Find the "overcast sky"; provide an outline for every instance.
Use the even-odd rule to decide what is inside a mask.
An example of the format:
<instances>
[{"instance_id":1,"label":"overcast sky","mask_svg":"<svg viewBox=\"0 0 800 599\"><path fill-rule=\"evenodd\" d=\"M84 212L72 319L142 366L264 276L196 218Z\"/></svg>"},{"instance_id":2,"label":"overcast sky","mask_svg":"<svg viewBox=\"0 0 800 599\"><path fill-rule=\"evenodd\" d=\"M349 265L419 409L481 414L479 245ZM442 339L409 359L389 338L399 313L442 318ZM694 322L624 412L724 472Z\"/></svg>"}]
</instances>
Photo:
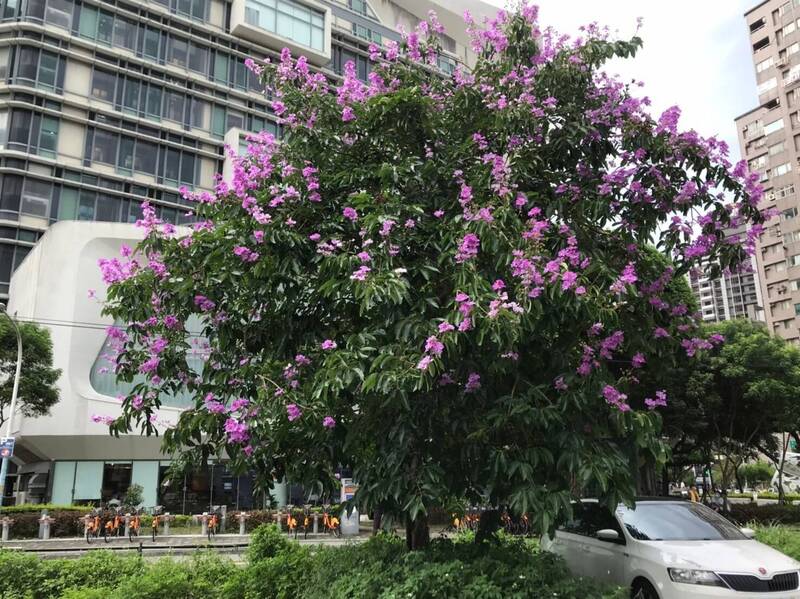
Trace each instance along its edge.
<instances>
[{"instance_id":1,"label":"overcast sky","mask_svg":"<svg viewBox=\"0 0 800 599\"><path fill-rule=\"evenodd\" d=\"M640 34L644 41L644 48L634 59L614 63L610 70L628 79L637 79L646 83L641 93L652 98L654 113L658 114L665 108L677 104L683 111L681 128L693 128L705 136L715 134L729 142L734 160L740 156L733 118L757 106L755 76L743 12L756 4L758 0L673 0L666 2L630 0L539 0L541 26L551 25L561 32L575 33L580 25L594 21L608 26L622 37L629 37L635 32L637 16L644 19ZM505 6L505 0L484 0L498 6Z\"/></svg>"}]
</instances>

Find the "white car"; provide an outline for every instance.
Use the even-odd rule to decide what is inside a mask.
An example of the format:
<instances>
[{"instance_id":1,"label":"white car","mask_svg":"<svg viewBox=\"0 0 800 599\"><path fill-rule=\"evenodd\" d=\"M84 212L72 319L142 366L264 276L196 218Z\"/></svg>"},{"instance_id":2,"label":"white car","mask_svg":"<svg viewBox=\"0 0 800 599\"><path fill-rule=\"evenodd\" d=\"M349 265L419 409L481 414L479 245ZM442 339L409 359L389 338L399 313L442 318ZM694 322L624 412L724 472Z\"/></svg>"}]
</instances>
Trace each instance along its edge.
<instances>
[{"instance_id":1,"label":"white car","mask_svg":"<svg viewBox=\"0 0 800 599\"><path fill-rule=\"evenodd\" d=\"M667 498L637 500L634 510L622 505L612 514L607 507L589 499L575 504L573 520L558 529L552 539L546 534L542 540L542 547L563 557L573 574L631 588L631 597L635 599L692 599L734 597L745 598L800 599L800 563L752 538L753 530L738 528L716 512L700 504Z\"/></svg>"}]
</instances>

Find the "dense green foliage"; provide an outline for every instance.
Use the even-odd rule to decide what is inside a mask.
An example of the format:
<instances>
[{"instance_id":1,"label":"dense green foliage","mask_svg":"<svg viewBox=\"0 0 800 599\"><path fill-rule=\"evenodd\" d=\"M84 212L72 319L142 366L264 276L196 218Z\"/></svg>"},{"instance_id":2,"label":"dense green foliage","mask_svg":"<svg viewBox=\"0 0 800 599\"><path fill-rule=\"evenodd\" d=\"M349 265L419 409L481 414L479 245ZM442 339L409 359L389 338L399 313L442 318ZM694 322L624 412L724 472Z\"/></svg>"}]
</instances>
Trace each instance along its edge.
<instances>
[{"instance_id":1,"label":"dense green foliage","mask_svg":"<svg viewBox=\"0 0 800 599\"><path fill-rule=\"evenodd\" d=\"M761 526L756 526L756 537L759 541L777 549L796 560L800 561L800 528L796 527L797 521L793 527L779 525L775 523L771 523Z\"/></svg>"},{"instance_id":2,"label":"dense green foliage","mask_svg":"<svg viewBox=\"0 0 800 599\"><path fill-rule=\"evenodd\" d=\"M264 526L254 536L246 566L238 567L228 560L208 554L198 554L192 560L177 562L167 559L152 563L133 557L121 557L101 550L76 560L40 560L30 555L0 551L0 596L4 599L247 599L348 599L395 598L542 599L554 597L581 599L622 599L626 594L589 581L570 578L561 559L537 550L535 542L504 538L497 544L479 546L471 542L435 541L425 551L408 553L400 539L383 534L364 543L338 547L309 548L290 541L271 526Z\"/></svg>"},{"instance_id":3,"label":"dense green foliage","mask_svg":"<svg viewBox=\"0 0 800 599\"><path fill-rule=\"evenodd\" d=\"M686 341L692 349L710 342L699 338L684 295L667 287L700 263L737 268L763 219L757 207L761 191L743 163L731 166L723 143L678 130L679 110L673 106L656 119L633 88L604 74L607 61L634 56L642 40L612 40L595 26L574 42L539 27L536 8L522 2L484 27L468 24L479 58L473 69L444 77L429 65L441 50L434 15L398 48L373 49L376 64L366 85L350 62L338 89L285 49L279 62L258 66L289 133L280 143L267 133L252 136L246 156L232 160L231 177L212 192L186 192L198 221L189 233L160 222L152 206L143 206L144 242L100 263L108 288L106 311L125 327L114 331L117 377L135 384L119 415L95 415L116 433L157 433L162 397L187 392L195 401L164 434L167 453L189 454L195 463L225 454L236 471L254 470L262 487L285 477L323 495L338 494L337 468L350 469L359 486L353 501L362 512L381 509L385 521L404 519L411 547L426 542L426 515L453 498L528 512L541 530L566 517L575 494L590 488L611 504L634 497L631 455L659 463L665 456L654 409L668 402L658 375ZM739 244L721 234L732 225L750 229ZM202 323L202 340L186 337L189 320ZM204 367L190 369L199 353Z\"/></svg>"},{"instance_id":4,"label":"dense green foliage","mask_svg":"<svg viewBox=\"0 0 800 599\"><path fill-rule=\"evenodd\" d=\"M772 334L761 324L740 320L706 326L707 333L725 336L725 343L712 349L702 350L692 359L684 359L673 373L670 388L672 401L663 413L665 431L672 440L673 458L678 465L716 463L721 477L715 483L727 489L734 482L742 482L743 468L763 482L769 479L764 465L742 466L743 462L759 455L768 455L775 465L779 463L782 449L774 433L800 431L800 349Z\"/></svg>"},{"instance_id":5,"label":"dense green foliage","mask_svg":"<svg viewBox=\"0 0 800 599\"><path fill-rule=\"evenodd\" d=\"M29 418L48 414L51 407L59 401L59 394L56 383L61 374L61 370L53 368L53 350L50 332L45 328L33 323L17 323L23 347L23 357L20 382L18 394L19 403L16 409ZM0 319L0 427L5 422L4 413L6 417L11 399L18 352L17 333L4 314Z\"/></svg>"}]
</instances>

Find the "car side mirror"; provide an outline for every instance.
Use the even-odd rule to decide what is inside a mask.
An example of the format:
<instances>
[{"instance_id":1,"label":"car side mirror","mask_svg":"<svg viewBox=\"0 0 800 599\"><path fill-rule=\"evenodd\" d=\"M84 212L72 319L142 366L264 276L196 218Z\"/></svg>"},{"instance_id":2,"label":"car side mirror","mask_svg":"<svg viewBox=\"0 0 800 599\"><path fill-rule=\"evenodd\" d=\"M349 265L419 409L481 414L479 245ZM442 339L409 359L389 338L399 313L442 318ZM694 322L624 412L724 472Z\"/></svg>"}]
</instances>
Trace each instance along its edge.
<instances>
[{"instance_id":1,"label":"car side mirror","mask_svg":"<svg viewBox=\"0 0 800 599\"><path fill-rule=\"evenodd\" d=\"M617 530L611 529L602 529L597 532L597 538L604 541L615 542L621 538Z\"/></svg>"},{"instance_id":2,"label":"car side mirror","mask_svg":"<svg viewBox=\"0 0 800 599\"><path fill-rule=\"evenodd\" d=\"M754 538L756 533L753 529L745 527L746 528L741 528L740 531L749 539L750 539Z\"/></svg>"}]
</instances>

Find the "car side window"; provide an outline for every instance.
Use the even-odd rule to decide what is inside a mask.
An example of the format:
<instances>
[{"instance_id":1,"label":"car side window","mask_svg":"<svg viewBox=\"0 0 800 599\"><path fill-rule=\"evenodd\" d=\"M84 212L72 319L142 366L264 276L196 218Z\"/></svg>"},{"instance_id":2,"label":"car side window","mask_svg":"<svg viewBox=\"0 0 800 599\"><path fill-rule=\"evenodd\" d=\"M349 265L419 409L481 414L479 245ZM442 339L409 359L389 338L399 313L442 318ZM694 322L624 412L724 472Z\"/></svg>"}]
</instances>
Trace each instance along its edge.
<instances>
[{"instance_id":1,"label":"car side window","mask_svg":"<svg viewBox=\"0 0 800 599\"><path fill-rule=\"evenodd\" d=\"M625 538L622 530L616 517L606 506L598 504L585 504L584 507L585 535L596 538L598 530L609 529L616 530L619 535L619 544L625 544Z\"/></svg>"},{"instance_id":2,"label":"car side window","mask_svg":"<svg viewBox=\"0 0 800 599\"><path fill-rule=\"evenodd\" d=\"M558 528L564 532L586 536L587 534L587 529L585 521L585 512L584 505L580 503L575 503L572 507L573 514L571 519Z\"/></svg>"}]
</instances>

